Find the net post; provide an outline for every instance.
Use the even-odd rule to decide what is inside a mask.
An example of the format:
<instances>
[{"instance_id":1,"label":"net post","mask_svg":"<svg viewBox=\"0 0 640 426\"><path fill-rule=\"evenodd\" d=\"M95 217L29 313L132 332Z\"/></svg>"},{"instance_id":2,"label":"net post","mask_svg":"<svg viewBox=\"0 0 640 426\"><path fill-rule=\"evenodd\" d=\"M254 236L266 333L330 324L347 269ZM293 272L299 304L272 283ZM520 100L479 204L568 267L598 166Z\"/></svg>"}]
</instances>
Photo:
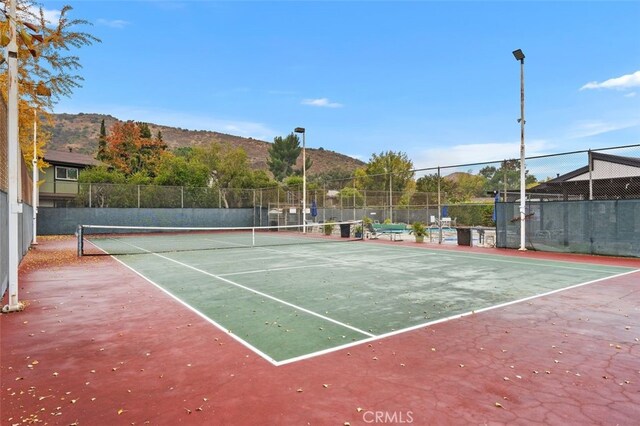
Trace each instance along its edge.
<instances>
[{"instance_id":1,"label":"net post","mask_svg":"<svg viewBox=\"0 0 640 426\"><path fill-rule=\"evenodd\" d=\"M77 256L82 258L83 254L83 227L82 225L78 225L76 233L77 237Z\"/></svg>"}]
</instances>

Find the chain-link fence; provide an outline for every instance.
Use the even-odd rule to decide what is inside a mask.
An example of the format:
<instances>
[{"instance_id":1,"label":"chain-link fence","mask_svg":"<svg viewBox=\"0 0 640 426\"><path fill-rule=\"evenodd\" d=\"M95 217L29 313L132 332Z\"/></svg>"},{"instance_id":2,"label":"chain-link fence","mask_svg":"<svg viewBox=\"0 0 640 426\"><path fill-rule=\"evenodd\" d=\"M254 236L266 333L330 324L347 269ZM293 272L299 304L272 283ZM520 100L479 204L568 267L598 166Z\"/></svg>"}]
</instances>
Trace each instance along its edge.
<instances>
[{"instance_id":1,"label":"chain-link fence","mask_svg":"<svg viewBox=\"0 0 640 426\"><path fill-rule=\"evenodd\" d=\"M432 167L405 172L364 175L358 173L353 177L323 181L311 176L307 181L306 198L302 186L280 185L268 188L244 189L98 184L79 184L77 196L68 206L96 208L243 209L253 208L253 225L282 224L295 224L307 221L347 220L367 218L379 222L412 223L419 221L439 229L472 227L477 231L487 227L495 228L497 247L518 247L522 245L520 212L521 167L518 159L506 159L497 161ZM525 243L528 248L601 254L640 256L640 195L640 145L627 146L532 157L525 159Z\"/></svg>"},{"instance_id":2,"label":"chain-link fence","mask_svg":"<svg viewBox=\"0 0 640 426\"><path fill-rule=\"evenodd\" d=\"M520 160L507 159L498 161L434 167L414 170L409 178L392 173L319 182L310 179L307 185L306 206L339 213L338 217L347 218L359 211L378 221L407 222L418 220L430 223L449 217L454 225L479 226L495 226L494 202L517 202L520 198ZM525 177L527 202L634 199L640 199L640 145L629 146L532 157L527 159ZM302 186L280 186L269 188L243 189L95 184L79 184L78 195L71 205L77 207L106 208L230 208L301 209L303 203Z\"/></svg>"}]
</instances>

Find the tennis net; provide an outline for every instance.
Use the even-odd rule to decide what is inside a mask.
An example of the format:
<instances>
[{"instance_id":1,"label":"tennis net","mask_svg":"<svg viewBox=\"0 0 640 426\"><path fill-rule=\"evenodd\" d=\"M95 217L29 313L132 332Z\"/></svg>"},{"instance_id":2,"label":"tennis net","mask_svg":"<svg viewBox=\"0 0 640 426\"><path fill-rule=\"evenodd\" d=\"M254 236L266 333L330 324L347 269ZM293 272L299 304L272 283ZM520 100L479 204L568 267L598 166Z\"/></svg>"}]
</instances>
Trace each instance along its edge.
<instances>
[{"instance_id":1,"label":"tennis net","mask_svg":"<svg viewBox=\"0 0 640 426\"><path fill-rule=\"evenodd\" d=\"M208 228L120 226L96 225L79 225L76 232L78 256L95 255L120 255L171 252L226 249L289 245L355 241L363 239L362 221L348 221L332 223L315 223L303 225L270 226L256 227L214 227Z\"/></svg>"}]
</instances>

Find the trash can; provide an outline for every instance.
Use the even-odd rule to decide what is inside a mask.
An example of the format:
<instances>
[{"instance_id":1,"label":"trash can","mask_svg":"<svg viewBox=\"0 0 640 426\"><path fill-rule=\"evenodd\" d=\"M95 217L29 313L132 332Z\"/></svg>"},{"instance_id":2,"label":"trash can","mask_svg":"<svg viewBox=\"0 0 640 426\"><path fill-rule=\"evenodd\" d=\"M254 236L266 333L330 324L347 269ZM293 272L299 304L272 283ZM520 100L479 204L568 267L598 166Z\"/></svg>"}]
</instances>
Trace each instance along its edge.
<instances>
[{"instance_id":1,"label":"trash can","mask_svg":"<svg viewBox=\"0 0 640 426\"><path fill-rule=\"evenodd\" d=\"M457 234L457 241L458 245L465 246L471 246L472 244L471 233L471 228L469 227L458 227L456 228Z\"/></svg>"},{"instance_id":2,"label":"trash can","mask_svg":"<svg viewBox=\"0 0 640 426\"><path fill-rule=\"evenodd\" d=\"M340 224L340 234L342 238L348 238L350 235L350 224Z\"/></svg>"}]
</instances>

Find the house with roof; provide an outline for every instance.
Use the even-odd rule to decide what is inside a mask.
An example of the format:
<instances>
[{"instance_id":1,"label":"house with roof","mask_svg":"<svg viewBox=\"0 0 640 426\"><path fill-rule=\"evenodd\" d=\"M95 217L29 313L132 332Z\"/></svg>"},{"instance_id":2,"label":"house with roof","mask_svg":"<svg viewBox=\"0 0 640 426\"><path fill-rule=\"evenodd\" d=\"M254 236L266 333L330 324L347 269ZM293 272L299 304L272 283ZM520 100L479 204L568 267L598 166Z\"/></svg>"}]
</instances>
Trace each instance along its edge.
<instances>
[{"instance_id":1,"label":"house with roof","mask_svg":"<svg viewBox=\"0 0 640 426\"><path fill-rule=\"evenodd\" d=\"M640 158L612 155L599 152L590 152L589 159L587 165L540 184L528 190L529 192L548 196L550 200L557 200L561 201L576 200L640 199Z\"/></svg>"},{"instance_id":2,"label":"house with roof","mask_svg":"<svg viewBox=\"0 0 640 426\"><path fill-rule=\"evenodd\" d=\"M47 151L43 159L50 165L41 172L40 177L43 181L39 189L39 206L44 207L66 207L77 195L79 191L78 179L80 171L86 167L102 165L101 162L88 155L75 153L71 149L67 152L59 151Z\"/></svg>"}]
</instances>

